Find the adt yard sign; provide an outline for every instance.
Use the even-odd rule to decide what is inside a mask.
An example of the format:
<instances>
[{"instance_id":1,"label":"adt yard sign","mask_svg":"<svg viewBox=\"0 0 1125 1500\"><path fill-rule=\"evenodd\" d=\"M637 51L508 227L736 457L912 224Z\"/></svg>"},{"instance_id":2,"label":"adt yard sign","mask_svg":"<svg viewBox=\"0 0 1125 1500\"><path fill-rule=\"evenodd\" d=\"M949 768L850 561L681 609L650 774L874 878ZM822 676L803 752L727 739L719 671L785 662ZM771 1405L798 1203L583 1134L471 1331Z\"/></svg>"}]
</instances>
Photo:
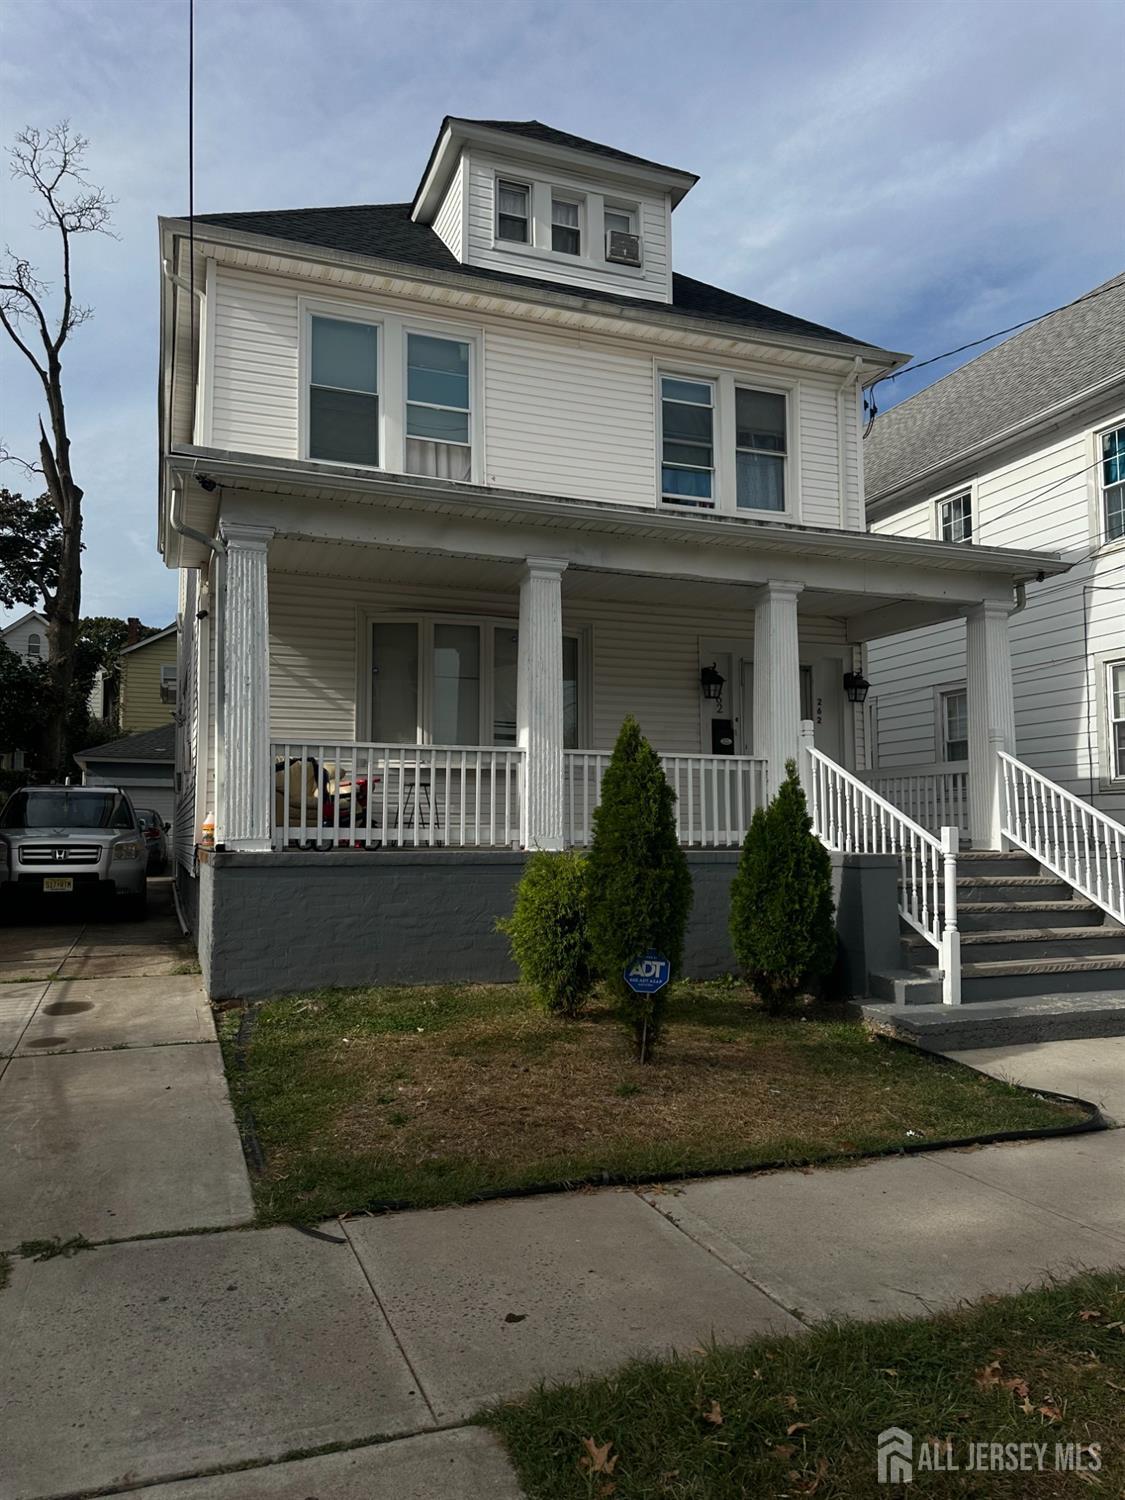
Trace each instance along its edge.
<instances>
[{"instance_id":1,"label":"adt yard sign","mask_svg":"<svg viewBox=\"0 0 1125 1500\"><path fill-rule=\"evenodd\" d=\"M624 969L624 978L626 983L636 994L652 994L664 988L670 980L670 964L668 960L654 951L649 951Z\"/></svg>"}]
</instances>

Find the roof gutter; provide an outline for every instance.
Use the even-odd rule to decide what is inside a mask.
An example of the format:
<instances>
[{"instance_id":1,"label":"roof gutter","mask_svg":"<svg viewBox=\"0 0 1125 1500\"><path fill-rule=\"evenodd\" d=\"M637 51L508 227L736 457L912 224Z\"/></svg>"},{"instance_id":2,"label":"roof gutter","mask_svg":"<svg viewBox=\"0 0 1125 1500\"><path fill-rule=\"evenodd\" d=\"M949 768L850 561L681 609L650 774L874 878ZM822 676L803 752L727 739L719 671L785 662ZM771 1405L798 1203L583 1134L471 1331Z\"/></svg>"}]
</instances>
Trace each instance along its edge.
<instances>
[{"instance_id":1,"label":"roof gutter","mask_svg":"<svg viewBox=\"0 0 1125 1500\"><path fill-rule=\"evenodd\" d=\"M914 499L912 492L917 486L930 485L946 471L967 463L993 448L998 447L1055 422L1067 413L1125 383L1125 368L1104 380L970 446L950 457L941 460L899 484L891 486L868 499L866 503L868 513L892 507L900 502ZM883 420L893 417L894 408Z\"/></svg>"}]
</instances>

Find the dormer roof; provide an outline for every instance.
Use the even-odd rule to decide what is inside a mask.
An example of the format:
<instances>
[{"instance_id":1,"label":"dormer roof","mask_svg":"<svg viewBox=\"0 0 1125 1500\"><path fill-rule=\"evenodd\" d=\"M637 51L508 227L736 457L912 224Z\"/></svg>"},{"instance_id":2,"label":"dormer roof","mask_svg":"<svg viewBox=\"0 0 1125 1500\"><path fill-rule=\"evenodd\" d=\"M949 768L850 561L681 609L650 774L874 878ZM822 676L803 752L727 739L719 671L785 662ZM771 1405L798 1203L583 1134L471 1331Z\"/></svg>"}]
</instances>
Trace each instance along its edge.
<instances>
[{"instance_id":1,"label":"dormer roof","mask_svg":"<svg viewBox=\"0 0 1125 1500\"><path fill-rule=\"evenodd\" d=\"M594 158L601 173L651 185L669 193L674 208L699 179L698 175L619 150L536 121L475 120L445 116L412 202L412 217L428 223L436 211L447 181L465 145L473 143L511 150L518 140L521 154L556 165L573 165Z\"/></svg>"}]
</instances>

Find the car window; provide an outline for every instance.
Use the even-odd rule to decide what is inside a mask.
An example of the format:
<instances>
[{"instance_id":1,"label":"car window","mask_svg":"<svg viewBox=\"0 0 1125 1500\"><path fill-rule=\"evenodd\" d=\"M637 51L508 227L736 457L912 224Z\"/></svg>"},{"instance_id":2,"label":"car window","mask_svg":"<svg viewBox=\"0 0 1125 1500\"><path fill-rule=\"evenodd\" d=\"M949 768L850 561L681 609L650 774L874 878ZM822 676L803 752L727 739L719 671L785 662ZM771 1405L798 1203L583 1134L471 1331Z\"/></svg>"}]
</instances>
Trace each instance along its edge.
<instances>
[{"instance_id":1,"label":"car window","mask_svg":"<svg viewBox=\"0 0 1125 1500\"><path fill-rule=\"evenodd\" d=\"M62 828L132 828L134 824L128 805L120 795L112 792L94 793L65 788L33 788L13 793L0 816L0 826L13 829Z\"/></svg>"}]
</instances>

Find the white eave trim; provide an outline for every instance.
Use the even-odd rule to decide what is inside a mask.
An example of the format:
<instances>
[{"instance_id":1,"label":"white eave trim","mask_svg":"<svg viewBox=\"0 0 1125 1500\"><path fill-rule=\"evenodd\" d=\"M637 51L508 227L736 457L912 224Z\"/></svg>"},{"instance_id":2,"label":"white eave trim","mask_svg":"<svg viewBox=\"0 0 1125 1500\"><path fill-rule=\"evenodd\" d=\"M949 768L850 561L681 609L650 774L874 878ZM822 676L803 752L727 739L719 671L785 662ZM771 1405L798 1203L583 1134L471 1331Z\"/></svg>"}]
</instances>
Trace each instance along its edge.
<instances>
[{"instance_id":1,"label":"white eave trim","mask_svg":"<svg viewBox=\"0 0 1125 1500\"><path fill-rule=\"evenodd\" d=\"M561 287L557 290L476 279L468 272L446 270L348 252L197 222L194 230L195 246L205 243L242 250L277 261L349 268L371 277L398 280L417 286L437 287L450 294L440 299L448 305L459 305L465 298L503 316L527 316L530 309L584 314L592 331L621 337L621 321L647 327L650 334L678 333L685 338L724 340L756 348L769 347L854 363L857 358L862 361L860 375L864 383L905 363L911 356L870 346L757 329L716 319L678 314L656 302L635 306L590 299ZM164 233L187 236L186 220L161 219ZM270 268L262 267L264 274L278 274Z\"/></svg>"},{"instance_id":2,"label":"white eave trim","mask_svg":"<svg viewBox=\"0 0 1125 1500\"><path fill-rule=\"evenodd\" d=\"M249 488L283 485L299 490L337 491L342 498L389 496L409 508L464 515L469 507L534 523L536 519L580 523L585 529L624 534L647 532L700 546L757 548L859 559L927 563L952 572L992 573L1015 582L1065 573L1071 565L1057 554L953 543L879 533L845 531L722 515L684 517L666 510L615 505L402 475L378 474L330 464L237 454L221 450L185 447L168 454L169 469L186 477L201 472L233 487L240 481Z\"/></svg>"}]
</instances>

